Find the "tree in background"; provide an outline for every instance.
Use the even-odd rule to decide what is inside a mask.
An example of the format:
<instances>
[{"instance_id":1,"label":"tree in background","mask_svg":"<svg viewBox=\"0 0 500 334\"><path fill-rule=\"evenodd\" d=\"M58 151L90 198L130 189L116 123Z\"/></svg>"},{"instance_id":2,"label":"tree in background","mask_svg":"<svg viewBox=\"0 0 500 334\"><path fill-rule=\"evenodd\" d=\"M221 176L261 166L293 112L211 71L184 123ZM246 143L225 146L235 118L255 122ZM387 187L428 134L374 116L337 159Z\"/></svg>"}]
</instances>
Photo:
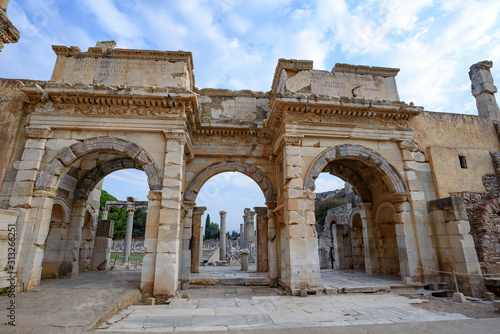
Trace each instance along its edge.
<instances>
[{"instance_id":1,"label":"tree in background","mask_svg":"<svg viewBox=\"0 0 500 334\"><path fill-rule=\"evenodd\" d=\"M338 199L331 197L317 204L315 209L315 213L316 223L321 224L319 225L324 225L326 216L328 211L329 210L339 206L345 205L348 202L344 199Z\"/></svg>"},{"instance_id":2,"label":"tree in background","mask_svg":"<svg viewBox=\"0 0 500 334\"><path fill-rule=\"evenodd\" d=\"M205 236L204 240L217 239L220 237L220 231L219 227L217 223L212 223L210 220L210 216L207 214L206 222L205 227Z\"/></svg>"},{"instance_id":3,"label":"tree in background","mask_svg":"<svg viewBox=\"0 0 500 334\"><path fill-rule=\"evenodd\" d=\"M113 235L113 239L119 238L125 236L126 231L127 219L128 214L126 208L111 208L108 214L108 219L115 221ZM135 210L134 219L134 223L133 236L144 236L145 232L146 218L147 210L141 209ZM102 216L102 209L107 201L118 201L118 199L110 194L106 190L101 190L99 218Z\"/></svg>"}]
</instances>

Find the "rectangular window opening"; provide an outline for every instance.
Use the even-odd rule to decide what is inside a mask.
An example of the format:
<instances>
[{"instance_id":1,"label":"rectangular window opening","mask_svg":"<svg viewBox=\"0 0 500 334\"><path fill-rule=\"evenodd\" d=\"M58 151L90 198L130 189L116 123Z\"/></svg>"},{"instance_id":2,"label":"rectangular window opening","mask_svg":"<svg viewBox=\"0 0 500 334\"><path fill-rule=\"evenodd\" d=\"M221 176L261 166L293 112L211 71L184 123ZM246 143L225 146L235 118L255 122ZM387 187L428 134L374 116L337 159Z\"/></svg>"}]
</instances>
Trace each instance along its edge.
<instances>
[{"instance_id":1,"label":"rectangular window opening","mask_svg":"<svg viewBox=\"0 0 500 334\"><path fill-rule=\"evenodd\" d=\"M466 157L461 155L459 155L459 159L461 168L463 169L467 169L467 164Z\"/></svg>"}]
</instances>

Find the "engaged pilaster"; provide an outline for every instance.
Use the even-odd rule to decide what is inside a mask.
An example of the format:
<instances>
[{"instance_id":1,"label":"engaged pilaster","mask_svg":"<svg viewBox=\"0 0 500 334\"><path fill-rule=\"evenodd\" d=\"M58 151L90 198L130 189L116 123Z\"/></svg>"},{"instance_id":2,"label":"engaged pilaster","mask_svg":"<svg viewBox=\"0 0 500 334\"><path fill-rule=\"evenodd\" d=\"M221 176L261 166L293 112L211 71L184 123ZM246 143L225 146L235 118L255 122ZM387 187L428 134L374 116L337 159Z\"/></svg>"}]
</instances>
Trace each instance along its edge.
<instances>
[{"instance_id":1,"label":"engaged pilaster","mask_svg":"<svg viewBox=\"0 0 500 334\"><path fill-rule=\"evenodd\" d=\"M253 207L257 215L256 221L257 223L257 239L256 243L257 251L256 261L257 265L257 272L268 272L268 222L267 207Z\"/></svg>"},{"instance_id":2,"label":"engaged pilaster","mask_svg":"<svg viewBox=\"0 0 500 334\"><path fill-rule=\"evenodd\" d=\"M193 236L191 240L191 273L199 273L200 264L201 260L200 251L203 241L201 233L202 216L207 208L205 207L194 207L193 214Z\"/></svg>"}]
</instances>

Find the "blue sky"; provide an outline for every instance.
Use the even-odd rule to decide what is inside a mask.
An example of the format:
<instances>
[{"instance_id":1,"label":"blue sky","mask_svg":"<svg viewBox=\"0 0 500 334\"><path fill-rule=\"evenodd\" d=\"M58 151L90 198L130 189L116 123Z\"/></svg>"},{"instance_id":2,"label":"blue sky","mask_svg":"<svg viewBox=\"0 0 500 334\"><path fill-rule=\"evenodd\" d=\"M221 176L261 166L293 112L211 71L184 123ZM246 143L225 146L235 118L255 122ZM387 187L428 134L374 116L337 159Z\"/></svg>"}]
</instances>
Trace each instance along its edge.
<instances>
[{"instance_id":1,"label":"blue sky","mask_svg":"<svg viewBox=\"0 0 500 334\"><path fill-rule=\"evenodd\" d=\"M205 87L269 91L275 67L279 58L313 59L315 68L329 70L337 63L347 63L401 68L396 79L401 99L434 111L476 114L474 99L471 95L468 75L469 65L485 59L494 61L493 76L496 82L500 82L500 0L446 0L437 1L427 0L412 1L392 0L349 1L343 0L294 1L284 0L267 1L259 0L246 1L240 0L205 1L190 0L170 1L91 0L85 1L55 0L11 0L7 12L11 20L21 33L20 43L5 46L1 54L0 77L49 80L56 58L50 45L79 46L83 51L100 40L116 40L118 48L193 51L196 87ZM129 183L131 192L138 190L145 179L135 172L123 171L108 178L120 185L118 194L131 195L123 190ZM323 181L332 185L334 181ZM218 217L218 208L214 214Z\"/></svg>"}]
</instances>

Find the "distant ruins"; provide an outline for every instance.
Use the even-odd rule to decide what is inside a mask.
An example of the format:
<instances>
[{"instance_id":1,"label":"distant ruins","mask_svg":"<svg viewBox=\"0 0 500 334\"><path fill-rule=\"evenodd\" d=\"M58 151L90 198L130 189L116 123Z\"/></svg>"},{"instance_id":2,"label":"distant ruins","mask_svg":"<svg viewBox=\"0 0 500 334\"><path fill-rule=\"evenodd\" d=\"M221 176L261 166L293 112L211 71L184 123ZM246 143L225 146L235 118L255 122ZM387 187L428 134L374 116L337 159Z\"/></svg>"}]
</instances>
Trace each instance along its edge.
<instances>
[{"instance_id":1,"label":"distant ruins","mask_svg":"<svg viewBox=\"0 0 500 334\"><path fill-rule=\"evenodd\" d=\"M457 271L460 291L478 297L486 290L482 274L500 274L499 224L500 214L499 190L500 144L497 132L500 114L494 95L496 91L490 72L493 63L485 61L471 66L470 75L479 116L437 113L400 101L395 79L398 69L338 64L330 71L314 70L312 61L279 59L269 92L236 91L195 87L193 58L190 52L117 49L114 42L101 42L83 52L78 47L52 46L58 57L50 81L0 79L0 214L1 230L8 224L16 225L18 239L16 245L17 291L27 291L39 285L41 277L76 277L80 271L92 269L92 246L98 224L99 197L103 178L114 171L129 168L144 170L150 187L141 286L144 295L173 296L199 266L201 216L206 208L195 205L200 187L215 174L237 170L253 179L261 188L267 203L257 210L257 241L250 234L245 242L257 245L257 267L266 271L272 284L278 284L293 295L321 289L318 237L315 227L315 179L324 171L348 181L359 200L345 224L333 219L326 224L334 245L337 268L359 268L371 275L397 275L407 284L445 281L454 286L452 271ZM5 246L1 239L0 265L7 266Z\"/></svg>"}]
</instances>

